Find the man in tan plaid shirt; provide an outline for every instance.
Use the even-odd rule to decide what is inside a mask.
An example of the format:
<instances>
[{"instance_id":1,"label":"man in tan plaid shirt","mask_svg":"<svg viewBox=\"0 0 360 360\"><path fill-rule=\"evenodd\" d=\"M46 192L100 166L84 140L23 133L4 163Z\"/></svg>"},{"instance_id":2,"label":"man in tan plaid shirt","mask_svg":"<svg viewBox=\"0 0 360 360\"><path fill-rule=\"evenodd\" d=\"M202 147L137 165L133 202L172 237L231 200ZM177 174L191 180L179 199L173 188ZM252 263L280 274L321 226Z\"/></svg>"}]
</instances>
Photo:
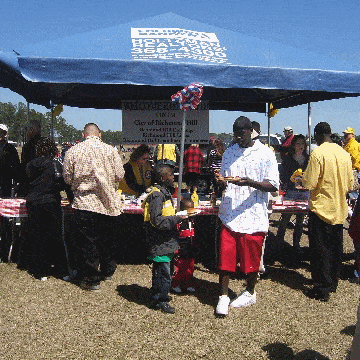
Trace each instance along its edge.
<instances>
[{"instance_id":1,"label":"man in tan plaid shirt","mask_svg":"<svg viewBox=\"0 0 360 360\"><path fill-rule=\"evenodd\" d=\"M75 239L75 246L79 252L78 273L81 287L87 290L98 290L100 286L100 281L110 279L116 268L116 262L114 258L114 248L116 240L117 220L122 211L120 196L117 191L119 181L125 176L121 157L115 148L102 142L100 129L96 124L90 123L84 126L83 136L84 141L74 146L67 151L65 156L63 174L65 182L70 185L74 195L73 205L75 220L79 232Z\"/></svg>"}]
</instances>

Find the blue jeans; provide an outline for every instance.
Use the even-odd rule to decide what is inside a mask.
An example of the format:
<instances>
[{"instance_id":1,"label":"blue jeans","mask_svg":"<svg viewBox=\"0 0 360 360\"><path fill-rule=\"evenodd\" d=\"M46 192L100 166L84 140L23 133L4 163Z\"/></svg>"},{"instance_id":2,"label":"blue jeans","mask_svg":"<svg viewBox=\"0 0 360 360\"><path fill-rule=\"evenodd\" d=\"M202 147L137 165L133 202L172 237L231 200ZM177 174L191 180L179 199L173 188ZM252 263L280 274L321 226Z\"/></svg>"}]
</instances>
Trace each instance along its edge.
<instances>
[{"instance_id":1,"label":"blue jeans","mask_svg":"<svg viewBox=\"0 0 360 360\"><path fill-rule=\"evenodd\" d=\"M289 223L292 215L291 213L282 213L280 221L278 226L277 239L278 243L281 247L285 245L285 241L284 239L288 223ZM293 234L293 244L294 248L299 249L300 247L300 242L303 231L303 225L305 214L296 214L296 218L295 227Z\"/></svg>"},{"instance_id":2,"label":"blue jeans","mask_svg":"<svg viewBox=\"0 0 360 360\"><path fill-rule=\"evenodd\" d=\"M152 295L152 299L156 302L169 302L169 296L168 296L170 289L172 280L171 267L171 262L153 262L152 277L152 289L151 287Z\"/></svg>"}]
</instances>

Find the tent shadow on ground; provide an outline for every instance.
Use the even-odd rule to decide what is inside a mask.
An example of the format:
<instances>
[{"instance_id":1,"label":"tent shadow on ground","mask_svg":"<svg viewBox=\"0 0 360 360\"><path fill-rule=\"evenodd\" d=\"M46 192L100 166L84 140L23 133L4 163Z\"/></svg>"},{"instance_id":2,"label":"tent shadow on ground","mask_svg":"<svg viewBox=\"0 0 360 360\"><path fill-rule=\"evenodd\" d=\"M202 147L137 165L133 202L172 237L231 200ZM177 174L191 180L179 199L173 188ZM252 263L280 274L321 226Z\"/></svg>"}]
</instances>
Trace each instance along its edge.
<instances>
[{"instance_id":1,"label":"tent shadow on ground","mask_svg":"<svg viewBox=\"0 0 360 360\"><path fill-rule=\"evenodd\" d=\"M293 350L287 345L283 343L275 342L277 343L272 343L262 347L262 349L268 353L268 359L273 360L330 360L329 358L312 349L306 349L295 354Z\"/></svg>"}]
</instances>

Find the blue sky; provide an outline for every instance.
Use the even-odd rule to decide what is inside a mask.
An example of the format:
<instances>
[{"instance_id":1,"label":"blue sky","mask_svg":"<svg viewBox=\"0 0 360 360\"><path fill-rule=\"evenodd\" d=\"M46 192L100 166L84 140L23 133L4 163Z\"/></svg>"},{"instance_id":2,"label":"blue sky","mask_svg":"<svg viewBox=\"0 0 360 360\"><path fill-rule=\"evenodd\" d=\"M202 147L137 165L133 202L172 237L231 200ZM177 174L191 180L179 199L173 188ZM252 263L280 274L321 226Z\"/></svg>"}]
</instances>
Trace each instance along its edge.
<instances>
[{"instance_id":1,"label":"blue sky","mask_svg":"<svg viewBox=\"0 0 360 360\"><path fill-rule=\"evenodd\" d=\"M2 0L0 19L0 51L10 51L20 49L25 46L49 40L54 40L88 31L104 28L165 13L172 12L187 18L269 41L274 41L352 63L360 69L359 28L360 8L355 1L307 0L299 2L291 1L256 1L226 0L220 1L206 0L174 2L147 0L130 1L126 0L119 1L109 0L96 1L90 0L63 1L25 0ZM360 134L360 127L357 126L360 113L360 98L349 98L312 104L312 122L326 121L331 124L334 132L341 132L346 126L353 126ZM65 107L63 115L69 123L80 129L88 121L97 122L102 129L121 130L121 111L81 109ZM272 119L272 132L282 133L284 126L291 125L297 133L307 133L307 106L300 106L283 110ZM210 132L231 132L233 120L241 113L220 111L210 113ZM25 99L5 89L0 88L0 101L16 103ZM264 114L247 113L248 118L261 122L262 132L266 132L267 120ZM43 107L33 106L36 110L47 111Z\"/></svg>"}]
</instances>

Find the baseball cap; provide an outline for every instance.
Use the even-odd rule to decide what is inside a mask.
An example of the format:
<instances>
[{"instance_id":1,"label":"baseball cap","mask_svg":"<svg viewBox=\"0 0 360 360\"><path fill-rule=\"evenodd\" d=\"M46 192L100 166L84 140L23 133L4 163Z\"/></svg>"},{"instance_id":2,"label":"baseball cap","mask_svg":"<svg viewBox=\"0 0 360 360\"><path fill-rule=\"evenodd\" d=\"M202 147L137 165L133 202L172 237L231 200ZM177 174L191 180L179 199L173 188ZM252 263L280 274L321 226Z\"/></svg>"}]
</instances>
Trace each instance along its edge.
<instances>
[{"instance_id":1,"label":"baseball cap","mask_svg":"<svg viewBox=\"0 0 360 360\"><path fill-rule=\"evenodd\" d=\"M353 128L349 127L347 127L343 132L343 133L348 134L355 134L355 130Z\"/></svg>"},{"instance_id":2,"label":"baseball cap","mask_svg":"<svg viewBox=\"0 0 360 360\"><path fill-rule=\"evenodd\" d=\"M252 129L253 127L252 123L251 123L250 119L244 116L239 116L235 121L233 125L233 132L240 131L244 129Z\"/></svg>"},{"instance_id":3,"label":"baseball cap","mask_svg":"<svg viewBox=\"0 0 360 360\"><path fill-rule=\"evenodd\" d=\"M0 130L2 130L6 132L8 132L8 127L4 124L0 124Z\"/></svg>"},{"instance_id":4,"label":"baseball cap","mask_svg":"<svg viewBox=\"0 0 360 360\"><path fill-rule=\"evenodd\" d=\"M293 131L292 127L288 126L284 128L284 131Z\"/></svg>"}]
</instances>

